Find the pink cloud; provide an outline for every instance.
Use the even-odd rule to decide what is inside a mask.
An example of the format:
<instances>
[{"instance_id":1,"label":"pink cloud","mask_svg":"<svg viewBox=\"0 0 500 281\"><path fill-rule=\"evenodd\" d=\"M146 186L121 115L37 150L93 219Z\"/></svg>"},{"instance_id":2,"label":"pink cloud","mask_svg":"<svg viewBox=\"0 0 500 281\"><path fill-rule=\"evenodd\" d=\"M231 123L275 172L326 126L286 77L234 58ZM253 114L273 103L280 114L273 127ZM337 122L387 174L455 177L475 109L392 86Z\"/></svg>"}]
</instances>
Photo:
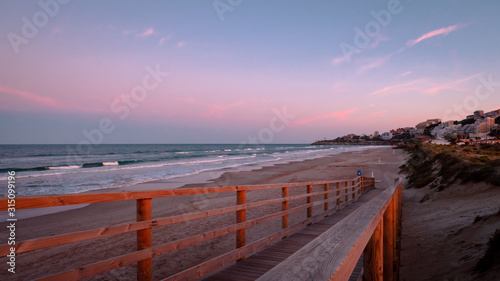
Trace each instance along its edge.
<instances>
[{"instance_id":1,"label":"pink cloud","mask_svg":"<svg viewBox=\"0 0 500 281\"><path fill-rule=\"evenodd\" d=\"M185 42L181 41L182 42L178 42L177 47L180 48L184 47L186 44Z\"/></svg>"},{"instance_id":2,"label":"pink cloud","mask_svg":"<svg viewBox=\"0 0 500 281\"><path fill-rule=\"evenodd\" d=\"M434 94L438 92L448 90L462 91L466 91L469 89L464 89L459 87L462 83L466 82L483 74L484 73L478 73L468 77L449 82L438 85L425 89L424 92L426 94Z\"/></svg>"},{"instance_id":3,"label":"pink cloud","mask_svg":"<svg viewBox=\"0 0 500 281\"><path fill-rule=\"evenodd\" d=\"M160 39L158 43L160 45L161 45L166 41L172 38L173 36L171 35L166 36L161 38Z\"/></svg>"},{"instance_id":4,"label":"pink cloud","mask_svg":"<svg viewBox=\"0 0 500 281\"><path fill-rule=\"evenodd\" d=\"M418 89L412 85L421 83L423 80L421 79L401 84L398 84L390 86L385 87L382 89L373 92L369 95L377 95L389 93L396 91L399 92L406 92L408 91Z\"/></svg>"},{"instance_id":5,"label":"pink cloud","mask_svg":"<svg viewBox=\"0 0 500 281\"><path fill-rule=\"evenodd\" d=\"M335 65L341 64L342 63L346 61L347 61L347 57L345 56L340 56L338 57L337 57L332 60L332 64Z\"/></svg>"},{"instance_id":6,"label":"pink cloud","mask_svg":"<svg viewBox=\"0 0 500 281\"><path fill-rule=\"evenodd\" d=\"M389 56L380 57L372 59L366 64L361 66L358 71L358 74L361 74L365 72L370 69L374 68L378 68L382 66L390 59L392 55L387 55Z\"/></svg>"},{"instance_id":7,"label":"pink cloud","mask_svg":"<svg viewBox=\"0 0 500 281\"><path fill-rule=\"evenodd\" d=\"M409 71L405 72L399 75L399 77L404 77L411 74L412 72L413 71Z\"/></svg>"},{"instance_id":8,"label":"pink cloud","mask_svg":"<svg viewBox=\"0 0 500 281\"><path fill-rule=\"evenodd\" d=\"M370 118L371 116L372 118L385 116L387 112L387 110L385 111L374 112L370 114Z\"/></svg>"},{"instance_id":9,"label":"pink cloud","mask_svg":"<svg viewBox=\"0 0 500 281\"><path fill-rule=\"evenodd\" d=\"M0 84L0 93L2 93L16 96L28 100L45 105L52 106L58 106L60 103L52 98L43 96L38 94L22 90L17 89L7 86Z\"/></svg>"},{"instance_id":10,"label":"pink cloud","mask_svg":"<svg viewBox=\"0 0 500 281\"><path fill-rule=\"evenodd\" d=\"M331 118L335 118L339 120L345 120L346 117L357 110L357 108L353 108L348 110L332 112L324 114L322 114L299 120L298 120L291 125L295 126L299 126L307 124L316 121Z\"/></svg>"},{"instance_id":11,"label":"pink cloud","mask_svg":"<svg viewBox=\"0 0 500 281\"><path fill-rule=\"evenodd\" d=\"M370 122L374 122L377 118L385 116L387 112L387 110L383 110L385 111L381 111L373 112L369 114L362 115L357 118L357 121ZM370 107L372 107L371 105Z\"/></svg>"},{"instance_id":12,"label":"pink cloud","mask_svg":"<svg viewBox=\"0 0 500 281\"><path fill-rule=\"evenodd\" d=\"M424 40L434 37L434 36L443 35L445 36L452 32L457 30L463 26L459 24L458 24L450 26L434 30L423 35L418 38L413 40L410 40L405 44L410 47Z\"/></svg>"},{"instance_id":13,"label":"pink cloud","mask_svg":"<svg viewBox=\"0 0 500 281\"><path fill-rule=\"evenodd\" d=\"M235 103L223 105L216 105L218 104L210 105L209 110L209 111L206 115L209 117L220 117L224 115L225 111L231 108L237 107L242 105L245 103L242 100Z\"/></svg>"},{"instance_id":14,"label":"pink cloud","mask_svg":"<svg viewBox=\"0 0 500 281\"><path fill-rule=\"evenodd\" d=\"M152 35L154 32L153 28L149 28L147 29L143 32L139 34L136 34L141 37L146 37Z\"/></svg>"}]
</instances>

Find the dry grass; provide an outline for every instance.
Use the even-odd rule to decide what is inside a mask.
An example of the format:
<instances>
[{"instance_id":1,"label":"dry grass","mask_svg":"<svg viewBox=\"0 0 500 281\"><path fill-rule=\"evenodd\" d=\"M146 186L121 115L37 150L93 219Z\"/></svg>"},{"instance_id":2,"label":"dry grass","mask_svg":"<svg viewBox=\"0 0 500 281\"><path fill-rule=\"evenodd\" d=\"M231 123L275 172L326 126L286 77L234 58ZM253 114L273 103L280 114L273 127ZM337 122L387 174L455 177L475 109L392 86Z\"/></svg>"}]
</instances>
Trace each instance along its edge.
<instances>
[{"instance_id":1,"label":"dry grass","mask_svg":"<svg viewBox=\"0 0 500 281\"><path fill-rule=\"evenodd\" d=\"M410 156L406 164L400 167L400 171L407 174L409 188L421 188L431 184L431 187L441 190L458 180L462 183L473 182L486 182L500 187L500 175L499 171L500 163L500 144L489 145L489 144L457 146L459 145L436 145L427 144L423 145L417 145L407 148Z\"/></svg>"}]
</instances>

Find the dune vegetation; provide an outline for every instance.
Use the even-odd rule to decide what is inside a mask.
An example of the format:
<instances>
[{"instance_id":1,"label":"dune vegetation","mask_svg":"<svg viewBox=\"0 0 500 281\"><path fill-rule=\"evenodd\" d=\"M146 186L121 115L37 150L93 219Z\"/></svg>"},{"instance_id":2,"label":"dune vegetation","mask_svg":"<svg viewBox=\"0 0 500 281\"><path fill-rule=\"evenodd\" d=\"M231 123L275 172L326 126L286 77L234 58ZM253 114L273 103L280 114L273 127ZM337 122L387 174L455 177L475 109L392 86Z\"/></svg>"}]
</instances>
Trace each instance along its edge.
<instances>
[{"instance_id":1,"label":"dune vegetation","mask_svg":"<svg viewBox=\"0 0 500 281\"><path fill-rule=\"evenodd\" d=\"M400 172L405 173L408 179L407 188L422 188L429 185L433 189L440 191L452 184L457 183L461 184L471 182L486 182L496 186L500 186L500 144L455 145L409 144L406 149L410 156L406 164L400 166Z\"/></svg>"}]
</instances>

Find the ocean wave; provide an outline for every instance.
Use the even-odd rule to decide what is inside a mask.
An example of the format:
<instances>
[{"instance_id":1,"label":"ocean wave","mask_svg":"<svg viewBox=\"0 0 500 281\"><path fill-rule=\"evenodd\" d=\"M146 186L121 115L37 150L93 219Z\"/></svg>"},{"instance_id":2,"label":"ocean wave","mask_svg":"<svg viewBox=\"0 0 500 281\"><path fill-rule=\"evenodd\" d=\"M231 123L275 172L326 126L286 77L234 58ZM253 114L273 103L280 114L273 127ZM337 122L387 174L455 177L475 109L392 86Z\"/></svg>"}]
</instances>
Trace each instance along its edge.
<instances>
[{"instance_id":1,"label":"ocean wave","mask_svg":"<svg viewBox=\"0 0 500 281\"><path fill-rule=\"evenodd\" d=\"M20 172L33 171L40 171L47 170L50 168L48 167L35 167L31 168L14 168L0 169L0 173L6 173L10 171Z\"/></svg>"},{"instance_id":2,"label":"ocean wave","mask_svg":"<svg viewBox=\"0 0 500 281\"><path fill-rule=\"evenodd\" d=\"M60 170L73 169L77 169L82 168L82 165L72 165L68 166L60 166L52 167L48 167L48 170Z\"/></svg>"}]
</instances>

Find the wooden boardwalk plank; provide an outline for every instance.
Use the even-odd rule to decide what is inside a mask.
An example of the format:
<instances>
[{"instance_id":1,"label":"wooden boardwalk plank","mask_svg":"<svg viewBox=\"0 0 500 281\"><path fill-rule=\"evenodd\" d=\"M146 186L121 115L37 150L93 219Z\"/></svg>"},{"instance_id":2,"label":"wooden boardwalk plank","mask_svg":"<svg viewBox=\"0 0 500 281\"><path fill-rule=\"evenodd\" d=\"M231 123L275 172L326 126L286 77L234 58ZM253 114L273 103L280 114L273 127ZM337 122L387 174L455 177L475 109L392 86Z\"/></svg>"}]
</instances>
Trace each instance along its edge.
<instances>
[{"instance_id":1,"label":"wooden boardwalk plank","mask_svg":"<svg viewBox=\"0 0 500 281\"><path fill-rule=\"evenodd\" d=\"M314 239L329 229L349 214L382 192L383 191L374 189L368 192L362 196L355 202L346 206L341 210L306 228L264 249L245 259L223 269L203 279L204 281L249 280L255 280L270 270ZM360 259L352 276L353 280L358 280L361 275L361 271L363 267L362 259Z\"/></svg>"}]
</instances>

